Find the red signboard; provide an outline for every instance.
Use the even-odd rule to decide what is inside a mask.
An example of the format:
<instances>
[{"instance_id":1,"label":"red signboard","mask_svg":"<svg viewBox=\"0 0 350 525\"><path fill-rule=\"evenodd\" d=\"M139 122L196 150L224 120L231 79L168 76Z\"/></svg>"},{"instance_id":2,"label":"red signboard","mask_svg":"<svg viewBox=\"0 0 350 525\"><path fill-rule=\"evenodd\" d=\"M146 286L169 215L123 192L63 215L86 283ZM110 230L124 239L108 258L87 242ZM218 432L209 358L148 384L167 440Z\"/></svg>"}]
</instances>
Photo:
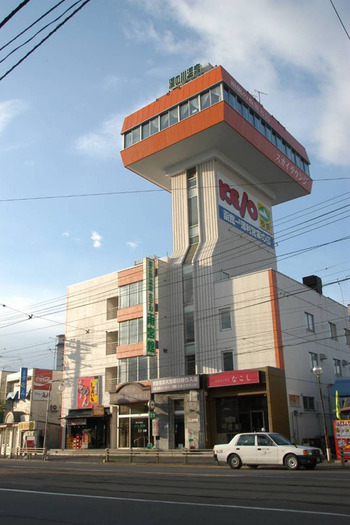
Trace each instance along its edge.
<instances>
[{"instance_id":1,"label":"red signboard","mask_svg":"<svg viewBox=\"0 0 350 525\"><path fill-rule=\"evenodd\" d=\"M35 369L34 372L33 385L33 389L36 390L44 390L46 391L51 389L52 377L52 370L40 369Z\"/></svg>"},{"instance_id":2,"label":"red signboard","mask_svg":"<svg viewBox=\"0 0 350 525\"><path fill-rule=\"evenodd\" d=\"M259 383L260 381L259 375L259 371L245 370L238 371L225 372L217 374L212 375L208 377L208 388L224 387L231 386L237 386L241 385Z\"/></svg>"},{"instance_id":3,"label":"red signboard","mask_svg":"<svg viewBox=\"0 0 350 525\"><path fill-rule=\"evenodd\" d=\"M350 420L334 420L333 422L335 443L336 450L337 460L341 460L341 453L343 453L343 460L350 460Z\"/></svg>"},{"instance_id":4,"label":"red signboard","mask_svg":"<svg viewBox=\"0 0 350 525\"><path fill-rule=\"evenodd\" d=\"M93 376L91 377L84 377L78 379L78 395L77 408L90 408L100 404L100 384L99 377Z\"/></svg>"}]
</instances>

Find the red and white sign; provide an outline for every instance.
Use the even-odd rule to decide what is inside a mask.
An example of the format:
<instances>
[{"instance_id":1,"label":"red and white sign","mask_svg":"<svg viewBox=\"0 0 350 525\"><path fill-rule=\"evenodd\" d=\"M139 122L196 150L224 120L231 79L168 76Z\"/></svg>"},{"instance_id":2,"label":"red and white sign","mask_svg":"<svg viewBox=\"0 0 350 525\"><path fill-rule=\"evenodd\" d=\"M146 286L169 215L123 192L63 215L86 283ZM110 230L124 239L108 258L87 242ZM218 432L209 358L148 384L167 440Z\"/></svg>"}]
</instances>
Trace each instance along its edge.
<instances>
[{"instance_id":1,"label":"red and white sign","mask_svg":"<svg viewBox=\"0 0 350 525\"><path fill-rule=\"evenodd\" d=\"M350 460L350 420L334 420L333 423L337 460L342 460L342 454L344 460Z\"/></svg>"},{"instance_id":2,"label":"red and white sign","mask_svg":"<svg viewBox=\"0 0 350 525\"><path fill-rule=\"evenodd\" d=\"M212 388L232 386L237 386L249 384L253 384L260 383L259 371L245 370L241 370L239 371L230 371L212 375L208 377L208 388Z\"/></svg>"},{"instance_id":3,"label":"red and white sign","mask_svg":"<svg viewBox=\"0 0 350 525\"><path fill-rule=\"evenodd\" d=\"M78 378L78 392L77 409L85 408L92 408L93 406L100 405L100 380L98 376L92 376L88 377Z\"/></svg>"},{"instance_id":4,"label":"red and white sign","mask_svg":"<svg viewBox=\"0 0 350 525\"><path fill-rule=\"evenodd\" d=\"M33 380L32 384L33 392L33 400L46 400L48 396L51 389L52 383L52 370L44 369L34 369L33 374Z\"/></svg>"}]
</instances>

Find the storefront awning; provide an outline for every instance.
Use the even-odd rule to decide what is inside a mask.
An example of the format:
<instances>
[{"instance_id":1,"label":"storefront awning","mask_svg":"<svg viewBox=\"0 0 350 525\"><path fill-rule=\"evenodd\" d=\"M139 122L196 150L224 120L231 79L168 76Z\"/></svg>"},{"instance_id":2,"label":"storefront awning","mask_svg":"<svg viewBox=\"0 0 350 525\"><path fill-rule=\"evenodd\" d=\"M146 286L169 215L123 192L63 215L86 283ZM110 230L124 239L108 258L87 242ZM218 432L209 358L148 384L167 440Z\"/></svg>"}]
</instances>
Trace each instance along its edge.
<instances>
[{"instance_id":1,"label":"storefront awning","mask_svg":"<svg viewBox=\"0 0 350 525\"><path fill-rule=\"evenodd\" d=\"M74 419L84 419L92 417L96 417L93 407L88 409L75 409L69 410L69 414L62 418L63 419L69 420ZM108 408L104 410L104 415L99 417L104 417L109 416L111 415Z\"/></svg>"},{"instance_id":2,"label":"storefront awning","mask_svg":"<svg viewBox=\"0 0 350 525\"><path fill-rule=\"evenodd\" d=\"M334 396L337 390L338 392L339 397L350 397L350 379L337 379L335 382L333 389L333 394Z\"/></svg>"}]
</instances>

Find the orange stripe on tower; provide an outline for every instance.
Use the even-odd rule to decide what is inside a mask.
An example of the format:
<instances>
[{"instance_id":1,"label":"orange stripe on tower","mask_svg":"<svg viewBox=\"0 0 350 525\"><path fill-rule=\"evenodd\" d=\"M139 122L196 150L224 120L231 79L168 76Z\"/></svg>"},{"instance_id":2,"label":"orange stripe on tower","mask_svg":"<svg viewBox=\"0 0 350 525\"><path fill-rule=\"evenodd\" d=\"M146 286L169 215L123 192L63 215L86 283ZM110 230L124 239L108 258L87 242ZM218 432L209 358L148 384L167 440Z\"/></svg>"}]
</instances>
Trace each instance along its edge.
<instances>
[{"instance_id":1,"label":"orange stripe on tower","mask_svg":"<svg viewBox=\"0 0 350 525\"><path fill-rule=\"evenodd\" d=\"M282 335L279 304L278 291L276 273L274 270L269 270L269 276L270 294L272 315L274 338L275 350L276 366L279 368L284 369L284 359L283 352Z\"/></svg>"}]
</instances>

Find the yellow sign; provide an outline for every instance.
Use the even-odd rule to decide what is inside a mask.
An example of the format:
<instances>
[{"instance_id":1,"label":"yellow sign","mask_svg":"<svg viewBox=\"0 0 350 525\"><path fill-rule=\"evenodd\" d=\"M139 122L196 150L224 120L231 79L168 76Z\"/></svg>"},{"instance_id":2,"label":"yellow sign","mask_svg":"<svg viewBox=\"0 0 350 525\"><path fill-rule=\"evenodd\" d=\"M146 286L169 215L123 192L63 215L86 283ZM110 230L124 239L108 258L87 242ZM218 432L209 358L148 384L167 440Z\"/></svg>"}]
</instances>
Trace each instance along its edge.
<instances>
[{"instance_id":1,"label":"yellow sign","mask_svg":"<svg viewBox=\"0 0 350 525\"><path fill-rule=\"evenodd\" d=\"M36 424L36 422L34 421L29 421L25 422L19 422L18 425L18 429L23 431L30 430L35 430Z\"/></svg>"}]
</instances>

